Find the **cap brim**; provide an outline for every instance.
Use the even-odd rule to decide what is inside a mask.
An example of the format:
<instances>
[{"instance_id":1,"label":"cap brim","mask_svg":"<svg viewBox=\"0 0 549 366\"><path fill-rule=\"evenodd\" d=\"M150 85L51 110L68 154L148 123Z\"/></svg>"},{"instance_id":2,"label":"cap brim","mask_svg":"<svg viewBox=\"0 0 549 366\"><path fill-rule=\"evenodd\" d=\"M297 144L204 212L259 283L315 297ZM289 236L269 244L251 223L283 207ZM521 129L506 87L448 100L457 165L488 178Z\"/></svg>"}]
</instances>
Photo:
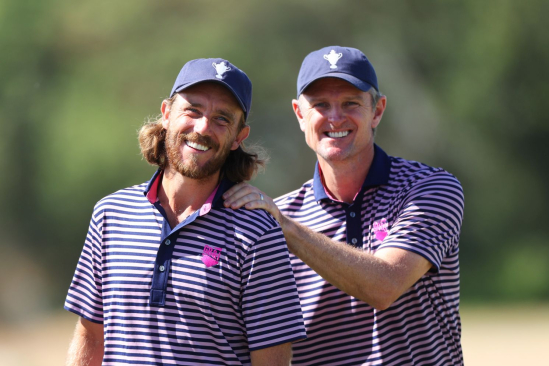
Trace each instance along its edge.
<instances>
[{"instance_id":1,"label":"cap brim","mask_svg":"<svg viewBox=\"0 0 549 366\"><path fill-rule=\"evenodd\" d=\"M298 95L298 98L311 84L320 79L329 78L336 78L344 80L348 82L360 90L366 92L372 87L377 90L374 86L351 75L344 73L332 72L334 73L329 73L311 80L303 86Z\"/></svg>"},{"instance_id":2,"label":"cap brim","mask_svg":"<svg viewBox=\"0 0 549 366\"><path fill-rule=\"evenodd\" d=\"M233 95L238 102L244 113L246 118L247 118L248 112L245 107L245 106L244 102L240 99L238 95L230 85L221 80L215 79L204 79L197 81L188 83L177 87L172 93L170 97L173 97L174 94L182 91L194 85L205 82L214 82L222 85L226 87Z\"/></svg>"}]
</instances>

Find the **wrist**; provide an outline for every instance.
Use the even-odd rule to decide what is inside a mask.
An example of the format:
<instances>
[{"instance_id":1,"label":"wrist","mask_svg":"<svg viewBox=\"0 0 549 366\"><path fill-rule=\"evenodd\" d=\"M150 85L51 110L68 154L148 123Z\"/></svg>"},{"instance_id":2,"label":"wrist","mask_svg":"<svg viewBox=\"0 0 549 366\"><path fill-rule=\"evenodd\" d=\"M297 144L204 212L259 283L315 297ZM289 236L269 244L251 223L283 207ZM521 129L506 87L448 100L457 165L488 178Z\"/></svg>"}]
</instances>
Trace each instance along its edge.
<instances>
[{"instance_id":1,"label":"wrist","mask_svg":"<svg viewBox=\"0 0 549 366\"><path fill-rule=\"evenodd\" d=\"M275 218L278 222L282 230L283 232L286 225L286 222L287 218L279 211L277 211L277 216L276 214Z\"/></svg>"}]
</instances>

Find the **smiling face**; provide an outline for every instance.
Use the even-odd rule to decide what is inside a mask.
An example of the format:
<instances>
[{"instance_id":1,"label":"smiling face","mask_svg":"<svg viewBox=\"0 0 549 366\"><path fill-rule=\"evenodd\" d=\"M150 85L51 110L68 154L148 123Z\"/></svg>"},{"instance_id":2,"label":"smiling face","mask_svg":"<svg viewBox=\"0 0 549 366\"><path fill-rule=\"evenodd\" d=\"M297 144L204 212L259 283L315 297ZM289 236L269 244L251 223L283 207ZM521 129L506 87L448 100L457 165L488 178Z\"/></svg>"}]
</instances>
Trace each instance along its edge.
<instances>
[{"instance_id":1,"label":"smiling face","mask_svg":"<svg viewBox=\"0 0 549 366\"><path fill-rule=\"evenodd\" d=\"M167 130L165 143L168 160L168 168L173 169L184 176L199 180L208 178L218 173L225 162L231 150L236 150L240 144L249 134L249 126L243 126L243 112L232 93L221 84L204 82L190 87L180 92L171 106L165 100L162 105L162 126Z\"/></svg>"},{"instance_id":2,"label":"smiling face","mask_svg":"<svg viewBox=\"0 0 549 366\"><path fill-rule=\"evenodd\" d=\"M317 155L320 162L339 163L337 162L356 163L373 155L374 135L372 129L377 127L383 114L387 99L382 95L376 106L372 106L372 99L370 94L358 89L348 82L337 78L322 78L311 84L299 98L292 103L302 131L304 132L306 141L309 146Z\"/></svg>"}]
</instances>

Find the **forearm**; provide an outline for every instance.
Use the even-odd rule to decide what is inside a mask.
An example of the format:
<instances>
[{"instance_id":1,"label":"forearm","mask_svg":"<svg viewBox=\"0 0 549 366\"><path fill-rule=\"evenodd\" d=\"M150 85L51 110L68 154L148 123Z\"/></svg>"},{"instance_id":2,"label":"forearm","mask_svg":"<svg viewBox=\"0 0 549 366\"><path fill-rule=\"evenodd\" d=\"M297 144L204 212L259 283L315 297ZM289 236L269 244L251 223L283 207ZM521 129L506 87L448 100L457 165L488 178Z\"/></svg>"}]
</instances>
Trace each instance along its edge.
<instances>
[{"instance_id":1,"label":"forearm","mask_svg":"<svg viewBox=\"0 0 549 366\"><path fill-rule=\"evenodd\" d=\"M361 300L378 309L384 309L397 299L413 282L404 280L402 274L407 272L404 264L390 262L340 242L335 241L322 234L317 233L284 215L280 215L279 219L290 251L299 258L327 281L344 292Z\"/></svg>"},{"instance_id":2,"label":"forearm","mask_svg":"<svg viewBox=\"0 0 549 366\"><path fill-rule=\"evenodd\" d=\"M417 254L403 249L393 248L381 249L374 254L370 254L347 245L330 239L324 235L317 233L282 214L272 199L262 193L257 188L241 183L233 187L224 194L225 206L237 209L243 206L247 209L256 209L261 208L267 210L280 224L290 251L327 281L344 292L361 300L378 309L384 309L389 306L429 270L431 264L424 258Z\"/></svg>"},{"instance_id":3,"label":"forearm","mask_svg":"<svg viewBox=\"0 0 549 366\"><path fill-rule=\"evenodd\" d=\"M292 353L291 348L291 343L285 343L283 344L254 351L251 352L251 362L252 366L288 366L290 363Z\"/></svg>"},{"instance_id":4,"label":"forearm","mask_svg":"<svg viewBox=\"0 0 549 366\"><path fill-rule=\"evenodd\" d=\"M104 346L102 334L95 333L84 327L80 321L77 325L71 342L69 347L66 365L69 366L100 366L102 363L104 352Z\"/></svg>"}]
</instances>

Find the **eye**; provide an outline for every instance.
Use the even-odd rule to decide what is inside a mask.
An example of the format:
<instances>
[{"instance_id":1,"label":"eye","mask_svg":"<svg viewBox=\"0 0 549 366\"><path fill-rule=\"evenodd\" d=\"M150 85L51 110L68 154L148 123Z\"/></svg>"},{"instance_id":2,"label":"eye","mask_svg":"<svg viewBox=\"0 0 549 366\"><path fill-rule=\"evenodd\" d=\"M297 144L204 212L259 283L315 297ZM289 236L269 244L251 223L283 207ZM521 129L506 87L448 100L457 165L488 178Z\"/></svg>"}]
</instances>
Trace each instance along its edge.
<instances>
[{"instance_id":1,"label":"eye","mask_svg":"<svg viewBox=\"0 0 549 366\"><path fill-rule=\"evenodd\" d=\"M223 116L219 116L215 118L217 119L216 120L220 122L221 123L225 124L229 124L230 122L231 121L227 118Z\"/></svg>"},{"instance_id":2,"label":"eye","mask_svg":"<svg viewBox=\"0 0 549 366\"><path fill-rule=\"evenodd\" d=\"M316 108L326 108L330 105L328 103L324 102L319 102L312 105Z\"/></svg>"},{"instance_id":3,"label":"eye","mask_svg":"<svg viewBox=\"0 0 549 366\"><path fill-rule=\"evenodd\" d=\"M199 110L195 108L191 107L188 107L184 110L187 112L191 115L193 116L197 116L201 114Z\"/></svg>"},{"instance_id":4,"label":"eye","mask_svg":"<svg viewBox=\"0 0 549 366\"><path fill-rule=\"evenodd\" d=\"M354 101L348 101L344 103L344 106L348 106L350 107L359 105L360 104Z\"/></svg>"}]
</instances>

